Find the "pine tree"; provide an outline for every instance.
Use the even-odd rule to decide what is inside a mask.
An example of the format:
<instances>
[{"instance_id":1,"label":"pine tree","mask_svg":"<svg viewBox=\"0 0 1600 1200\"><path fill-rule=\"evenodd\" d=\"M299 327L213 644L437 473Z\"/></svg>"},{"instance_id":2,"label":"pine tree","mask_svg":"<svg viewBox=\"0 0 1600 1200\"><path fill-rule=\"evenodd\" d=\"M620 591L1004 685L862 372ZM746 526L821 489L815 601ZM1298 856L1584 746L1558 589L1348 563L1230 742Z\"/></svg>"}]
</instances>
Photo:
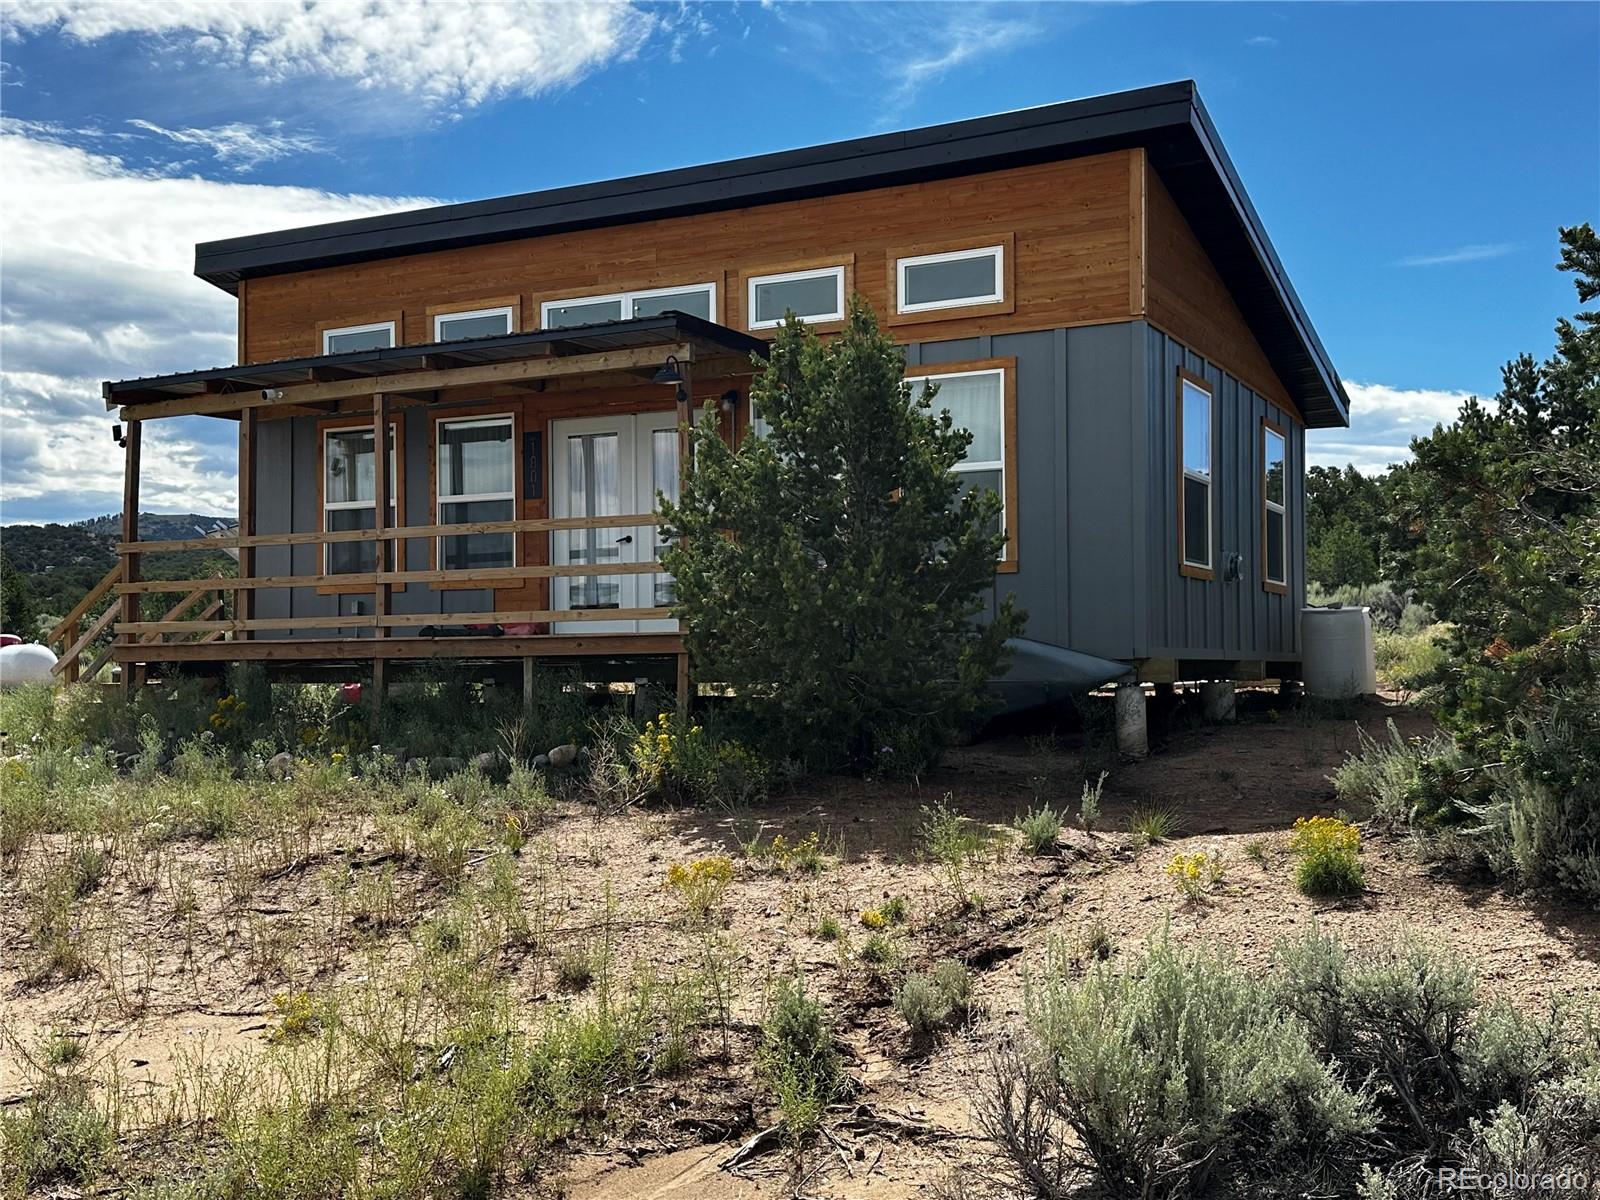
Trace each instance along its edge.
<instances>
[{"instance_id":1,"label":"pine tree","mask_svg":"<svg viewBox=\"0 0 1600 1200\"><path fill-rule=\"evenodd\" d=\"M780 330L750 398L770 431L727 446L710 409L694 434L695 462L677 503L662 502L669 535L681 539L662 556L676 580L677 609L697 678L732 686L734 719L770 754L794 758L813 768L910 772L928 764L991 703L986 686L1025 619L1006 597L986 623L978 623L1003 545L999 499L992 491L963 491L953 470L972 438L938 406L935 388L915 400L904 378L905 355L879 328L870 307L853 297L843 332L825 344L793 317Z\"/></svg>"}]
</instances>

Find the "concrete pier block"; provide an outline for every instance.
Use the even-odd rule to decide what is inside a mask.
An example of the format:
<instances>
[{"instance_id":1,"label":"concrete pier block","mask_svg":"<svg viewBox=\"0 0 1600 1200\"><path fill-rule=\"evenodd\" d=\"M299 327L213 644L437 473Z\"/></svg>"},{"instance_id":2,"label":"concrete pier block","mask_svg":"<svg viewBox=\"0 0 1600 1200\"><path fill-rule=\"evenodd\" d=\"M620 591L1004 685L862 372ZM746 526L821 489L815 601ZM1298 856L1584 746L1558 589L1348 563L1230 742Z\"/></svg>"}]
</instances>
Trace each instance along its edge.
<instances>
[{"instance_id":1,"label":"concrete pier block","mask_svg":"<svg viewBox=\"0 0 1600 1200\"><path fill-rule=\"evenodd\" d=\"M1131 677L1118 683L1115 690L1117 749L1122 756L1133 759L1142 759L1148 756L1148 742L1146 700L1139 683Z\"/></svg>"},{"instance_id":2,"label":"concrete pier block","mask_svg":"<svg viewBox=\"0 0 1600 1200\"><path fill-rule=\"evenodd\" d=\"M1202 713L1206 720L1217 722L1230 722L1236 719L1236 689L1233 681L1208 681L1200 684L1200 694Z\"/></svg>"}]
</instances>

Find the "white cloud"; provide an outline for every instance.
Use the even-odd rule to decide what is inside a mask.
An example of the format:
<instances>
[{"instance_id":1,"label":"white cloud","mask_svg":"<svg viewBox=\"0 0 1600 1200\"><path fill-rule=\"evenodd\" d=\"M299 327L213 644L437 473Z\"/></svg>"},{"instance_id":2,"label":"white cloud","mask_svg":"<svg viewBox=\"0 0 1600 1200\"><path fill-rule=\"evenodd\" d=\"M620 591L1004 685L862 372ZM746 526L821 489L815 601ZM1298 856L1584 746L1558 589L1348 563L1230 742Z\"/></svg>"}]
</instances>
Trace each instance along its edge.
<instances>
[{"instance_id":1,"label":"white cloud","mask_svg":"<svg viewBox=\"0 0 1600 1200\"><path fill-rule=\"evenodd\" d=\"M890 100L898 108L906 105L925 87L937 82L952 71L979 59L1003 52L1020 44L1038 32L1038 24L1026 17L1007 16L1005 10L986 5L950 5L943 8L942 19L928 28L921 29L923 50L893 68L900 81Z\"/></svg>"},{"instance_id":2,"label":"white cloud","mask_svg":"<svg viewBox=\"0 0 1600 1200\"><path fill-rule=\"evenodd\" d=\"M221 163L239 172L247 171L261 164L296 154L323 152L327 147L312 134L283 132L282 122L274 121L259 126L241 122L206 128L168 129L148 120L130 119L128 124L181 145L206 149Z\"/></svg>"},{"instance_id":3,"label":"white cloud","mask_svg":"<svg viewBox=\"0 0 1600 1200\"><path fill-rule=\"evenodd\" d=\"M1443 252L1408 256L1398 260L1397 265L1408 267L1424 267L1465 263L1502 257L1511 253L1518 247L1513 243L1474 243L1460 246Z\"/></svg>"},{"instance_id":4,"label":"white cloud","mask_svg":"<svg viewBox=\"0 0 1600 1200\"><path fill-rule=\"evenodd\" d=\"M1313 465L1342 466L1349 462L1365 473L1378 473L1408 458L1411 438L1430 433L1436 425L1452 422L1471 392L1442 389L1405 389L1386 385L1345 381L1351 404L1351 428L1347 430L1313 430L1308 433L1308 459Z\"/></svg>"},{"instance_id":5,"label":"white cloud","mask_svg":"<svg viewBox=\"0 0 1600 1200\"><path fill-rule=\"evenodd\" d=\"M37 0L7 7L10 37L56 29L69 38L88 43L119 35L150 36L175 49L274 81L312 74L349 80L364 88L390 88L422 96L432 104L474 106L506 94L532 95L573 84L606 63L634 55L662 21L630 4L596 0L555 3L527 0Z\"/></svg>"},{"instance_id":6,"label":"white cloud","mask_svg":"<svg viewBox=\"0 0 1600 1200\"><path fill-rule=\"evenodd\" d=\"M1279 44L1279 39L1269 35L1256 35L1246 39L1246 44L1252 46L1275 46Z\"/></svg>"},{"instance_id":7,"label":"white cloud","mask_svg":"<svg viewBox=\"0 0 1600 1200\"><path fill-rule=\"evenodd\" d=\"M100 381L231 364L235 357L235 300L192 276L194 242L425 205L429 200L334 194L307 188L278 187L177 177L130 168L118 158L51 140L35 128L6 125L0 129L0 266L4 279L0 325L0 493L6 520L70 519L120 508L120 455L108 436L111 422L100 395ZM144 459L145 507L228 512L233 506L235 463L231 422L197 419L157 423L148 430Z\"/></svg>"},{"instance_id":8,"label":"white cloud","mask_svg":"<svg viewBox=\"0 0 1600 1200\"><path fill-rule=\"evenodd\" d=\"M1472 393L1458 390L1396 388L1380 384L1372 384L1346 381L1346 389L1350 398L1352 423L1376 420L1405 425L1419 432L1429 432L1435 424L1452 421Z\"/></svg>"}]
</instances>

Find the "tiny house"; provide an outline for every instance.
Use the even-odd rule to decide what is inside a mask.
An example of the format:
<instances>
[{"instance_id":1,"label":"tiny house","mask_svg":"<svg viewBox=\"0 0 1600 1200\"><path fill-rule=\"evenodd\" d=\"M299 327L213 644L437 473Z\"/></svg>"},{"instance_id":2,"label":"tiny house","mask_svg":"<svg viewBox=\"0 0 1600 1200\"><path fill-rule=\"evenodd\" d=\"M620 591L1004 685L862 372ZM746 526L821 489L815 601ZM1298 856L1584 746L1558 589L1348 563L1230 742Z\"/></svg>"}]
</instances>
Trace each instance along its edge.
<instances>
[{"instance_id":1,"label":"tiny house","mask_svg":"<svg viewBox=\"0 0 1600 1200\"><path fill-rule=\"evenodd\" d=\"M905 350L911 381L932 379L975 436L961 470L1002 495L1008 544L996 568L994 596L1013 594L1030 616L1018 659L1030 679L1135 673L1145 680L1297 676L1304 575L1305 430L1348 424L1348 400L1192 84L1179 83L921 129L610 181L200 244L196 275L238 298L237 364L103 385L125 431L126 488L115 658L126 675L245 660L309 668L406 661L441 657L494 663L577 662L626 677L674 664L681 695L691 679L660 561L655 495L676 493L690 412L715 402L731 438L750 430L749 383L772 330L791 311L824 335L839 328L849 294L862 294ZM141 578L141 554L190 544L138 540L140 433L144 423L184 414L237 422L239 433L238 579L158 581ZM187 590L191 604L160 615L141 611L141 595Z\"/></svg>"}]
</instances>

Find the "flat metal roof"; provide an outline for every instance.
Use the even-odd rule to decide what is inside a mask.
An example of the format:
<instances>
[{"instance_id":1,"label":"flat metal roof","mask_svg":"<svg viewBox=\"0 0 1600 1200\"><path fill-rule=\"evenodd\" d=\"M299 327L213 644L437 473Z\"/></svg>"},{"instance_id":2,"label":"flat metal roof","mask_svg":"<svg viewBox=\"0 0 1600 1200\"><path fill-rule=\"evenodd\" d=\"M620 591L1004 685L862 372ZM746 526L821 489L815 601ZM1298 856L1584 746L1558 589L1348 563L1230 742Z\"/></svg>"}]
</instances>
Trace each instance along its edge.
<instances>
[{"instance_id":1,"label":"flat metal roof","mask_svg":"<svg viewBox=\"0 0 1600 1200\"><path fill-rule=\"evenodd\" d=\"M102 392L107 408L206 395L222 395L304 384L313 370L322 369L342 378L372 377L438 368L443 360L450 366L471 366L523 359L687 343L711 357L746 357L767 352L766 341L687 313L669 312L661 315L581 326L384 349L331 354L103 383Z\"/></svg>"},{"instance_id":2,"label":"flat metal roof","mask_svg":"<svg viewBox=\"0 0 1600 1200\"><path fill-rule=\"evenodd\" d=\"M246 279L418 253L946 178L1142 146L1211 258L1309 425L1348 425L1348 401L1342 383L1301 304L1191 80L1156 86L917 129L605 181L203 243L196 246L195 274L232 293Z\"/></svg>"}]
</instances>

